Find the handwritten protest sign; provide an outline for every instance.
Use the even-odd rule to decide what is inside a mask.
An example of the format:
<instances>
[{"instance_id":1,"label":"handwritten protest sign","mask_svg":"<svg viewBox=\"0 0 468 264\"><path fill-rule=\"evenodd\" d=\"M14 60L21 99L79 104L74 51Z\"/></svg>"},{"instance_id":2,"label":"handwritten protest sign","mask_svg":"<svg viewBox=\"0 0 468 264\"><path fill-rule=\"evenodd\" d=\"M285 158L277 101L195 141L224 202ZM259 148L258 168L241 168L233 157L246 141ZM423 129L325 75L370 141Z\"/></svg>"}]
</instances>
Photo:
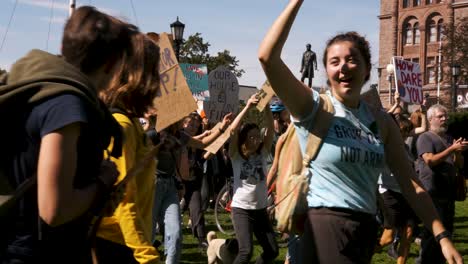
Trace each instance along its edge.
<instances>
[{"instance_id":1,"label":"handwritten protest sign","mask_svg":"<svg viewBox=\"0 0 468 264\"><path fill-rule=\"evenodd\" d=\"M395 79L396 87L400 95L401 100L408 103L418 104L422 104L423 100L422 83L422 78L419 64L404 60L399 58L393 57L393 64L395 68Z\"/></svg>"},{"instance_id":2,"label":"handwritten protest sign","mask_svg":"<svg viewBox=\"0 0 468 264\"><path fill-rule=\"evenodd\" d=\"M192 93L193 97L200 101L204 101L205 99L209 97L208 80L208 75L207 66L204 64L193 64L181 63L180 66L185 77L188 85Z\"/></svg>"},{"instance_id":3,"label":"handwritten protest sign","mask_svg":"<svg viewBox=\"0 0 468 264\"><path fill-rule=\"evenodd\" d=\"M197 106L179 65L174 52L169 38L166 33L162 33L159 37L160 55L159 73L160 77L160 89L158 94L153 103L157 110L157 119L156 130L160 131L183 118L193 111L197 109Z\"/></svg>"},{"instance_id":4,"label":"handwritten protest sign","mask_svg":"<svg viewBox=\"0 0 468 264\"><path fill-rule=\"evenodd\" d=\"M209 120L214 123L222 120L225 115L230 112L237 113L239 106L239 85L236 76L228 69L224 66L221 66L210 72L208 79L209 81L209 86L210 100L204 102L204 108Z\"/></svg>"},{"instance_id":5,"label":"handwritten protest sign","mask_svg":"<svg viewBox=\"0 0 468 264\"><path fill-rule=\"evenodd\" d=\"M271 86L267 80L263 85L262 88L257 95L257 97L259 100L259 101L256 107L261 113L270 101L275 94Z\"/></svg>"},{"instance_id":6,"label":"handwritten protest sign","mask_svg":"<svg viewBox=\"0 0 468 264\"><path fill-rule=\"evenodd\" d=\"M230 137L231 135L231 127L228 127L223 134L221 134L218 138L205 148L205 150L213 154L216 154L219 150ZM211 130L216 131L221 127L222 123L220 122L215 125L215 127Z\"/></svg>"}]
</instances>

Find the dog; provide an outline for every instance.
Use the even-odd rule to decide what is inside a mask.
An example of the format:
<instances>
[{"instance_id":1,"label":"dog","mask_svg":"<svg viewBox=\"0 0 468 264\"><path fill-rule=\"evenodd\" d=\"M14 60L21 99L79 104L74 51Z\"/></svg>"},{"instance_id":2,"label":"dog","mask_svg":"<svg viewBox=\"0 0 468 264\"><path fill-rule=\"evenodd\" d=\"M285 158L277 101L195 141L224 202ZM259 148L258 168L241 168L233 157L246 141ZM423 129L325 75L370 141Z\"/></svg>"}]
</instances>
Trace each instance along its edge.
<instances>
[{"instance_id":1,"label":"dog","mask_svg":"<svg viewBox=\"0 0 468 264\"><path fill-rule=\"evenodd\" d=\"M210 231L207 235L208 246L207 250L208 264L232 264L234 261L238 253L238 243L237 239L219 239L214 231Z\"/></svg>"}]
</instances>

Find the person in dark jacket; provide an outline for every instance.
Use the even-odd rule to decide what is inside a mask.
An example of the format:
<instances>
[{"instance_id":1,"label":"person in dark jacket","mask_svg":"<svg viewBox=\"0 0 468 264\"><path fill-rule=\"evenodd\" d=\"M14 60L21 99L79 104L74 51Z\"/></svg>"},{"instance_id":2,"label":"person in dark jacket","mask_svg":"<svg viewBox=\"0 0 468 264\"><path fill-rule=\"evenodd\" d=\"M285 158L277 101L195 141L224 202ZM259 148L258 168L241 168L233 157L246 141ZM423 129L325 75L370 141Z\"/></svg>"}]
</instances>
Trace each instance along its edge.
<instances>
[{"instance_id":1,"label":"person in dark jacket","mask_svg":"<svg viewBox=\"0 0 468 264\"><path fill-rule=\"evenodd\" d=\"M8 149L8 160L2 159L2 169L7 171L14 188L29 178L37 178L37 183L20 200L16 209L15 221L9 229L9 234L1 234L2 246L0 250L0 263L91 263L90 249L87 236L92 214L102 209L105 199L118 175L115 164L102 158L112 138L114 147L110 154L117 158L121 153L121 132L118 124L98 97L99 92L107 88L116 76L123 57L131 48L130 38L139 31L133 26L88 6L77 8L66 23L63 35L61 57L39 50L33 50L14 64L11 69L5 86L0 87L0 114L8 120L10 129L1 136L7 135L12 147Z\"/></svg>"}]
</instances>

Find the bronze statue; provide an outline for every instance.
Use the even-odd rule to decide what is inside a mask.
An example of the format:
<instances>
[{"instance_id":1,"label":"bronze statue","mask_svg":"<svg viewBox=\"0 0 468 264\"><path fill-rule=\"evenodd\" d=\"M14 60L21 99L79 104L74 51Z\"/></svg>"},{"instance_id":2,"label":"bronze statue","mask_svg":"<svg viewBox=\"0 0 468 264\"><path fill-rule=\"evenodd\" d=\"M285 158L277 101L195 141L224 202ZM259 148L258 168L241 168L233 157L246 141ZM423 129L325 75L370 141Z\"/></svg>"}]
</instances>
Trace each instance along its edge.
<instances>
[{"instance_id":1,"label":"bronze statue","mask_svg":"<svg viewBox=\"0 0 468 264\"><path fill-rule=\"evenodd\" d=\"M303 54L301 65L301 69L300 72L302 73L301 82L304 82L305 78L308 78L308 86L312 88L312 80L314 76L314 69L317 70L317 66L316 55L311 49L311 44L307 44L306 46L306 50Z\"/></svg>"}]
</instances>

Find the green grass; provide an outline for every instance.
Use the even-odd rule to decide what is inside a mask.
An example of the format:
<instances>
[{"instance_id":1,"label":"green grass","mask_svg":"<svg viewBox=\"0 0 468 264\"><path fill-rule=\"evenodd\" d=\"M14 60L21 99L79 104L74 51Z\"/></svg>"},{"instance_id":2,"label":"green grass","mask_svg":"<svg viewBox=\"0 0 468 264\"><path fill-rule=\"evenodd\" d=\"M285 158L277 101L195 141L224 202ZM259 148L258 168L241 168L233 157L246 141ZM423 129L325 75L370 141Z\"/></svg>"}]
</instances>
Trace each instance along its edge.
<instances>
[{"instance_id":1,"label":"green grass","mask_svg":"<svg viewBox=\"0 0 468 264\"><path fill-rule=\"evenodd\" d=\"M456 247L464 258L464 262L468 264L468 201L456 203L455 231L454 236L454 241ZM187 216L184 216L184 225L183 232L184 230L183 245L181 263L190 264L198 264L207 263L206 255L199 250L197 240L192 235L190 230L186 228ZM205 214L207 231L213 230L217 232L218 237L226 237L217 231L213 215L213 211L209 211ZM396 261L387 256L386 251L385 247L381 254L375 254L371 263L396 263ZM410 264L415 263L415 259L418 254L419 247L413 243L411 249L409 258L407 263ZM286 252L286 248L280 248L280 254L274 263L276 264L283 263ZM251 261L253 263L258 255L261 253L261 247L257 244L255 244L254 251L254 255Z\"/></svg>"}]
</instances>

